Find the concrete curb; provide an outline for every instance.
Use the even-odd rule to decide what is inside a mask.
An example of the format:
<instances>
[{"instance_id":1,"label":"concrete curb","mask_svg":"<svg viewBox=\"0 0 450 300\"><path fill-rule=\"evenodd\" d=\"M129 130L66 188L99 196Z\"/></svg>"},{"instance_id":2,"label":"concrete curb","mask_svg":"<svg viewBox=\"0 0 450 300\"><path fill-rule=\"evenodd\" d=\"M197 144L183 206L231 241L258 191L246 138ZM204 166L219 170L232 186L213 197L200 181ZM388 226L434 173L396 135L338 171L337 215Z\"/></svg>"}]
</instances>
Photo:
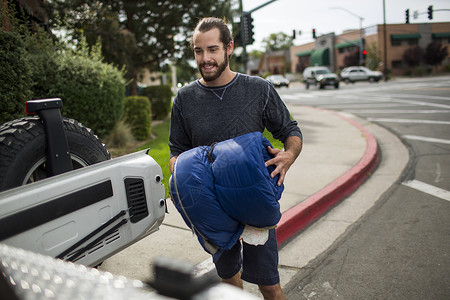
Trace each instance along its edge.
<instances>
[{"instance_id":1,"label":"concrete curb","mask_svg":"<svg viewBox=\"0 0 450 300\"><path fill-rule=\"evenodd\" d=\"M365 152L361 159L357 164L334 181L321 190L309 197L301 203L284 212L277 227L277 240L279 246L307 227L338 203L344 199L357 189L377 166L379 159L379 151L377 142L374 136L360 124L336 112L327 110L327 111L338 115L360 130L367 140Z\"/></svg>"}]
</instances>

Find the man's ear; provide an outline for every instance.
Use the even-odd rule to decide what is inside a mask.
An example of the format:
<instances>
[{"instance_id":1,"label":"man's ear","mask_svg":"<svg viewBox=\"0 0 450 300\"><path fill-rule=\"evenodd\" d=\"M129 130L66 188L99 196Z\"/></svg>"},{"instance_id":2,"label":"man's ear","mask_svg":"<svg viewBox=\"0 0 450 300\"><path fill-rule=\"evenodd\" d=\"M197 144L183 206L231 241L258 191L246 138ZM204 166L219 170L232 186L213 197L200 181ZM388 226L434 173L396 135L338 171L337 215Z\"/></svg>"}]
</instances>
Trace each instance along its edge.
<instances>
[{"instance_id":1,"label":"man's ear","mask_svg":"<svg viewBox=\"0 0 450 300\"><path fill-rule=\"evenodd\" d=\"M233 41L230 41L227 47L227 55L230 56L231 56L232 53L234 48L234 44Z\"/></svg>"}]
</instances>

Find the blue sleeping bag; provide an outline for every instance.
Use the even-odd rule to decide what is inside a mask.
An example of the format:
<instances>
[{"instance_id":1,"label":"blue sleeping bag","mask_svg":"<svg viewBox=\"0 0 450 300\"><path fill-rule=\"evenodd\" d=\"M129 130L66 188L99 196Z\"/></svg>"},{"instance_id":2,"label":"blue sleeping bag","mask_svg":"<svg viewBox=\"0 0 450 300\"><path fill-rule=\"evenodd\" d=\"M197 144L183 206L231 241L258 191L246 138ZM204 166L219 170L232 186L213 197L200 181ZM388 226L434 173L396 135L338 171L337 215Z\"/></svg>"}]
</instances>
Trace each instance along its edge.
<instances>
[{"instance_id":1,"label":"blue sleeping bag","mask_svg":"<svg viewBox=\"0 0 450 300\"><path fill-rule=\"evenodd\" d=\"M214 260L218 259L223 250L230 249L236 242L242 233L245 224L260 228L276 226L281 217L280 206L278 202L285 186L277 186L278 176L271 178L270 173L274 170L274 166L265 167L265 162L273 157L266 150L270 143L260 132L254 132L208 146L196 147L179 155L174 166L173 174L169 181L169 187L172 200L186 223L195 233L200 243L205 250L213 255Z\"/></svg>"}]
</instances>

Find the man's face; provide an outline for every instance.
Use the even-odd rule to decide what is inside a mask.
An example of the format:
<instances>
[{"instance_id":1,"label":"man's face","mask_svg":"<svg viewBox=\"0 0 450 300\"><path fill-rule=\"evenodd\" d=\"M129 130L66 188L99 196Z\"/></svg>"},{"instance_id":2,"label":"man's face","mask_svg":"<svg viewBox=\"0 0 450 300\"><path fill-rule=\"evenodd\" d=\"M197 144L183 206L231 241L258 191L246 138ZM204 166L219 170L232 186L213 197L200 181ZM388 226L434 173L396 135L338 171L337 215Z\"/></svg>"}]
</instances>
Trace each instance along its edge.
<instances>
[{"instance_id":1,"label":"man's face","mask_svg":"<svg viewBox=\"0 0 450 300\"><path fill-rule=\"evenodd\" d=\"M220 40L220 34L219 29L215 28L206 32L196 32L194 38L194 54L198 68L205 82L211 82L217 80L228 66L228 55L229 50L224 48L223 44Z\"/></svg>"}]
</instances>

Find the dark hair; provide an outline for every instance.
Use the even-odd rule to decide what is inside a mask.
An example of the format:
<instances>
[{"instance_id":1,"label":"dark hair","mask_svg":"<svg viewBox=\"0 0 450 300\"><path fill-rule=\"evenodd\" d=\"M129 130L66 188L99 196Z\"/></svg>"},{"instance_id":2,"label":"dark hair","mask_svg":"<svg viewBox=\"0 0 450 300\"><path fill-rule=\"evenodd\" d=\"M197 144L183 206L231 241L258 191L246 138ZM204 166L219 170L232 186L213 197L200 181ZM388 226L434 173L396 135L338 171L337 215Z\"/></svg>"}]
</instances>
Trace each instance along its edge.
<instances>
[{"instance_id":1,"label":"dark hair","mask_svg":"<svg viewBox=\"0 0 450 300\"><path fill-rule=\"evenodd\" d=\"M220 40L223 44L225 49L226 49L228 45L232 40L232 36L230 31L228 27L228 21L224 18L222 19L214 17L208 17L206 18L200 19L195 28L190 42L190 43L192 49L194 45L194 36L196 32L200 32L204 33L215 28L219 29L220 35Z\"/></svg>"}]
</instances>

